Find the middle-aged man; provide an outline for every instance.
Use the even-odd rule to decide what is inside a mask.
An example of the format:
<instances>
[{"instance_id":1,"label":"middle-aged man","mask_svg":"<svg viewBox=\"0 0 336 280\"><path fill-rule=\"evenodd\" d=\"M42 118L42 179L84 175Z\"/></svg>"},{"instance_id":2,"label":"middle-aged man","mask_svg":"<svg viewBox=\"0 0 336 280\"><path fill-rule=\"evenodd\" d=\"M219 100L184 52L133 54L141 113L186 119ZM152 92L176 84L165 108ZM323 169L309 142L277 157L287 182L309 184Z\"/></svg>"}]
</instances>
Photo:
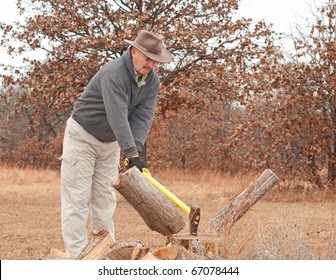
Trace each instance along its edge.
<instances>
[{"instance_id":1,"label":"middle-aged man","mask_svg":"<svg viewBox=\"0 0 336 280\"><path fill-rule=\"evenodd\" d=\"M120 150L129 161L128 169L135 166L141 170L147 166L139 156L148 135L154 116L157 98L160 86L160 80L154 69L157 63L165 63L173 61L171 53L163 47L163 36L153 32L142 30L134 41L124 39L130 46L122 56L109 62L100 69L91 80L82 94L75 103L73 112L67 123L64 137L61 170L61 203L62 233L66 252L75 256L79 255L88 242L86 227L90 208L91 230L107 229L115 241L115 235L114 226L112 218L116 207L116 198L112 183L117 176L120 156Z\"/></svg>"}]
</instances>

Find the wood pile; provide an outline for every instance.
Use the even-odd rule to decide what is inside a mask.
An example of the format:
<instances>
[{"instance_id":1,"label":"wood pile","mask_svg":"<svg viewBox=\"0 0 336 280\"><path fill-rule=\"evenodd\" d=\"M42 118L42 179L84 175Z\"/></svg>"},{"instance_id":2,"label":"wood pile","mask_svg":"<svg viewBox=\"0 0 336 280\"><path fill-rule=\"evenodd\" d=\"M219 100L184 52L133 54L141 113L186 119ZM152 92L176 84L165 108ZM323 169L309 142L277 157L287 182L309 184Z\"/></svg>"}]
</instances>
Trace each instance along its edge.
<instances>
[{"instance_id":1,"label":"wood pile","mask_svg":"<svg viewBox=\"0 0 336 280\"><path fill-rule=\"evenodd\" d=\"M226 256L227 247L225 243L232 227L241 217L273 187L279 182L279 179L271 170L267 169L253 182L228 206L213 216L208 223L216 233L207 236L201 235L196 236L188 234L178 234L185 226L185 221L174 205L145 179L137 168L132 168L119 176L119 178L113 185L128 201L139 213L150 229L158 232L167 237L167 244L161 248L153 249L144 247L139 241L129 239L113 241L108 232L104 230L93 232L89 243L78 257L74 257L58 250L52 249L43 259L111 260L186 260L209 259L220 259Z\"/></svg>"},{"instance_id":2,"label":"wood pile","mask_svg":"<svg viewBox=\"0 0 336 280\"><path fill-rule=\"evenodd\" d=\"M116 242L112 242L111 238L108 232L104 230L93 233L89 243L78 257L75 257L56 249L51 249L49 253L41 259L46 260L171 260L204 259L204 258L186 249L182 246L172 243L167 244L161 248L153 249L145 247L138 241L131 239L120 240Z\"/></svg>"}]
</instances>

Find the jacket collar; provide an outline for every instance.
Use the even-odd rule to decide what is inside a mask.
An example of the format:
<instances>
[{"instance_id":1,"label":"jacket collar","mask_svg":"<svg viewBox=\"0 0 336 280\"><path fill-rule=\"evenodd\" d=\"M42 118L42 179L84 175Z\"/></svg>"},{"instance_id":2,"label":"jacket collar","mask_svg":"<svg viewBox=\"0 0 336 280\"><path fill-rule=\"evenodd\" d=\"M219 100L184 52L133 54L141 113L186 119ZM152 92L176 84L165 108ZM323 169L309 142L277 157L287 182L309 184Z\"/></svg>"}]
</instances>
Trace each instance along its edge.
<instances>
[{"instance_id":1,"label":"jacket collar","mask_svg":"<svg viewBox=\"0 0 336 280\"><path fill-rule=\"evenodd\" d=\"M128 47L126 52L122 56L126 64L128 70L131 76L137 84L139 84L138 77L136 74L133 64L132 59L131 51L131 47L132 46ZM151 70L146 76L141 79L142 83L145 82L146 78L150 75L153 70Z\"/></svg>"}]
</instances>

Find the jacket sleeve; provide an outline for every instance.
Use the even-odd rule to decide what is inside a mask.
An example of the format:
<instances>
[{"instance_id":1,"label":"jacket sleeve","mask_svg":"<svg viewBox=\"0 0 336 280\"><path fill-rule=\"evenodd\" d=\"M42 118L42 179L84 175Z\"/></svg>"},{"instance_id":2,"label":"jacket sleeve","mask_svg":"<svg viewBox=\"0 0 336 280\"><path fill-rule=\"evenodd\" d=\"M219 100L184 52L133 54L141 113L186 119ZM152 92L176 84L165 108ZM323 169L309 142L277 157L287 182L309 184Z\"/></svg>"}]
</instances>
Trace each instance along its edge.
<instances>
[{"instance_id":1,"label":"jacket sleeve","mask_svg":"<svg viewBox=\"0 0 336 280\"><path fill-rule=\"evenodd\" d=\"M145 142L148 136L155 114L156 107L158 94L160 86L158 79L157 81L148 91L145 98L141 100L129 117L129 121L130 125L133 135L136 146L139 153L142 151Z\"/></svg>"},{"instance_id":2,"label":"jacket sleeve","mask_svg":"<svg viewBox=\"0 0 336 280\"><path fill-rule=\"evenodd\" d=\"M110 125L114 133L123 153L127 157L138 153L131 128L128 119L128 97L126 93L126 86L122 80L123 79L118 78L118 75L106 75L106 77L101 80L101 87L102 97L104 101L107 118Z\"/></svg>"}]
</instances>

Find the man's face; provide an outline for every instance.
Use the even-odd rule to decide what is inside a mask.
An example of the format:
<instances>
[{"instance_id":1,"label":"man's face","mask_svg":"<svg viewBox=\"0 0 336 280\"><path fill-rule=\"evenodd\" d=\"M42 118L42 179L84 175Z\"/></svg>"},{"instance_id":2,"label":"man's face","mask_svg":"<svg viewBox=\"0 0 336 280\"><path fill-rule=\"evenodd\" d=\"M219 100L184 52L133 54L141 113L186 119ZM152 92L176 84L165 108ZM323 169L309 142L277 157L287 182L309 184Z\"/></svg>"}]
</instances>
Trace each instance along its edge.
<instances>
[{"instance_id":1,"label":"man's face","mask_svg":"<svg viewBox=\"0 0 336 280\"><path fill-rule=\"evenodd\" d=\"M147 74L154 68L157 63L157 62L149 58L133 47L131 51L132 52L133 64L134 68L138 75L138 76L142 76Z\"/></svg>"}]
</instances>

